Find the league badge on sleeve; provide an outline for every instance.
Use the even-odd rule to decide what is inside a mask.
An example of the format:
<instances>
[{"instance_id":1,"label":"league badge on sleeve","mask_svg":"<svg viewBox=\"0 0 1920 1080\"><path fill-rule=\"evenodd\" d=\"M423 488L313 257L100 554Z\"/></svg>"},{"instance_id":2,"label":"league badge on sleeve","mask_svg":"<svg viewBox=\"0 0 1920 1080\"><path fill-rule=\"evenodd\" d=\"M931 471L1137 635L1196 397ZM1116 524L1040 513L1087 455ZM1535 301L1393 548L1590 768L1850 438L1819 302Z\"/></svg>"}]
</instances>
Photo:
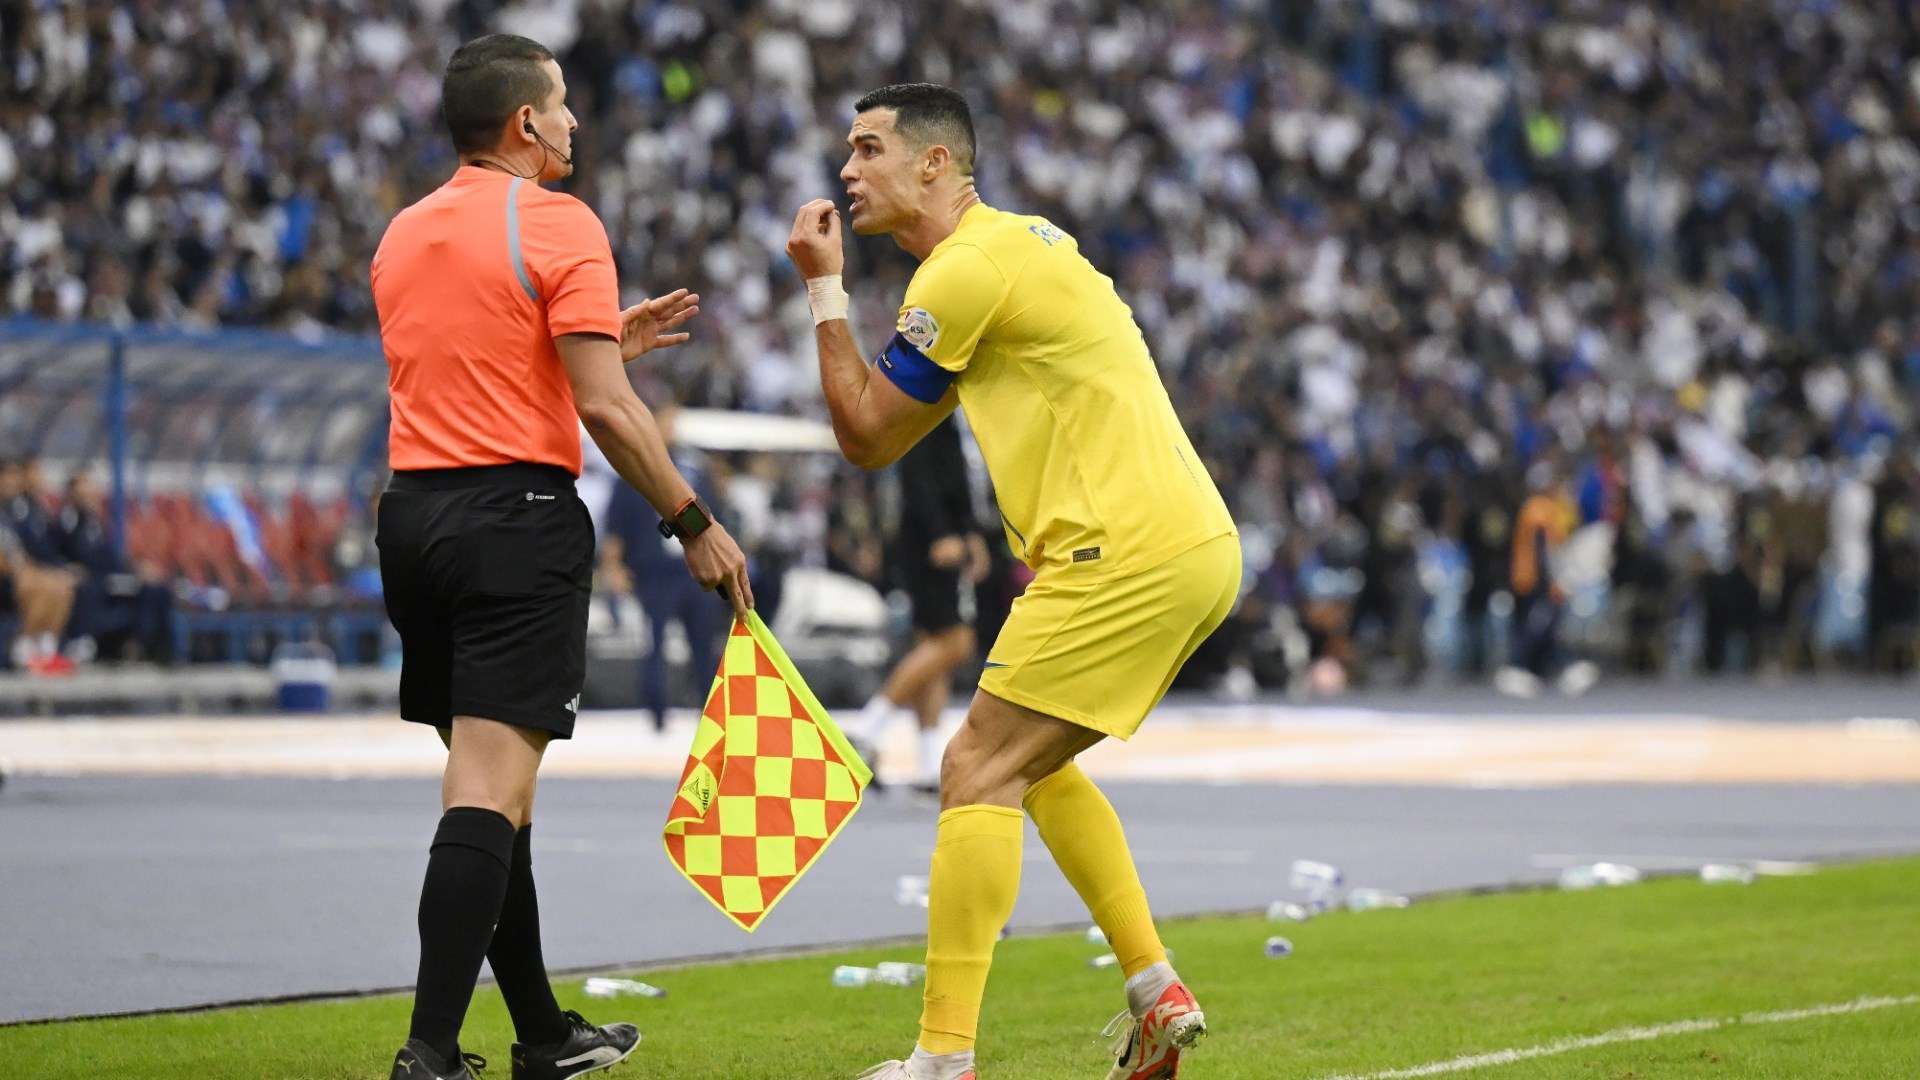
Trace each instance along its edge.
<instances>
[{"instance_id":1,"label":"league badge on sleeve","mask_svg":"<svg viewBox=\"0 0 1920 1080\"><path fill-rule=\"evenodd\" d=\"M932 314L923 308L914 307L906 310L900 317L897 328L900 335L923 354L929 354L937 343L940 333L940 326Z\"/></svg>"}]
</instances>

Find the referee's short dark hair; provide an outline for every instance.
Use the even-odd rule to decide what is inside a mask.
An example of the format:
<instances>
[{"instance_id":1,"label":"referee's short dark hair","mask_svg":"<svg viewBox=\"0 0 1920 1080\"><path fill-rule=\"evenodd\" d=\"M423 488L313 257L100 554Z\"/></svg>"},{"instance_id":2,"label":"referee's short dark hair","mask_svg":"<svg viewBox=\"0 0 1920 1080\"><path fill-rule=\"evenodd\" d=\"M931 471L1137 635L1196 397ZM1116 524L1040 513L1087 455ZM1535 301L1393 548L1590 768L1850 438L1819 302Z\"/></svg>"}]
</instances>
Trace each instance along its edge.
<instances>
[{"instance_id":1,"label":"referee's short dark hair","mask_svg":"<svg viewBox=\"0 0 1920 1080\"><path fill-rule=\"evenodd\" d=\"M895 129L924 146L939 144L947 146L953 154L961 175L973 174L976 146L975 133L969 106L962 95L951 87L928 83L905 83L886 86L870 91L857 100L854 106L856 114L881 107L895 110Z\"/></svg>"},{"instance_id":2,"label":"referee's short dark hair","mask_svg":"<svg viewBox=\"0 0 1920 1080\"><path fill-rule=\"evenodd\" d=\"M493 149L507 120L524 104L539 109L553 86L541 64L554 58L550 50L529 38L509 34L489 34L462 44L450 57L442 83L442 113L456 151L465 154Z\"/></svg>"}]
</instances>

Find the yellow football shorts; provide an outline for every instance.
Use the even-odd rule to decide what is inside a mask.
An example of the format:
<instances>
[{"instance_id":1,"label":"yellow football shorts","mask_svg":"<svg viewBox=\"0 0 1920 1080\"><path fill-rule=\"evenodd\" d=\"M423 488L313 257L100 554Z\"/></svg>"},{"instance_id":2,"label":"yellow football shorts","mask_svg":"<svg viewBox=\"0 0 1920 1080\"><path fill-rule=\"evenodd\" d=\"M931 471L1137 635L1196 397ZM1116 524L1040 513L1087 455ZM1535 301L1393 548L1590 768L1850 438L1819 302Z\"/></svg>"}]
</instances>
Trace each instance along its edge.
<instances>
[{"instance_id":1,"label":"yellow football shorts","mask_svg":"<svg viewBox=\"0 0 1920 1080\"><path fill-rule=\"evenodd\" d=\"M1152 568L1122 578L1086 583L1074 581L1070 573L1038 576L1016 601L990 653L978 687L994 696L1123 740L1129 738L1167 691L1176 674L1201 643L1225 620L1237 597L1241 576L1241 551L1236 534L1213 538Z\"/></svg>"}]
</instances>

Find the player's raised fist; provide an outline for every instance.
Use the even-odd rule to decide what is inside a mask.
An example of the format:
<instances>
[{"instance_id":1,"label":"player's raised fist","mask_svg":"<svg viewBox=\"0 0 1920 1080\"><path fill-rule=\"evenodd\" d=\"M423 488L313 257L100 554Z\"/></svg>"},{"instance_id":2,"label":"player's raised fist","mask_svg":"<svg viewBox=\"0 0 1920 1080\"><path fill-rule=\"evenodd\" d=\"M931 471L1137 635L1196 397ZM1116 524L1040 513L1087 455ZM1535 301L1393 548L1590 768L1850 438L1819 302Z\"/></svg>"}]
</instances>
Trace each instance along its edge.
<instances>
[{"instance_id":1,"label":"player's raised fist","mask_svg":"<svg viewBox=\"0 0 1920 1080\"><path fill-rule=\"evenodd\" d=\"M802 206L798 211L787 246L788 254L803 279L840 274L843 268L844 258L840 213L829 199L816 199Z\"/></svg>"}]
</instances>

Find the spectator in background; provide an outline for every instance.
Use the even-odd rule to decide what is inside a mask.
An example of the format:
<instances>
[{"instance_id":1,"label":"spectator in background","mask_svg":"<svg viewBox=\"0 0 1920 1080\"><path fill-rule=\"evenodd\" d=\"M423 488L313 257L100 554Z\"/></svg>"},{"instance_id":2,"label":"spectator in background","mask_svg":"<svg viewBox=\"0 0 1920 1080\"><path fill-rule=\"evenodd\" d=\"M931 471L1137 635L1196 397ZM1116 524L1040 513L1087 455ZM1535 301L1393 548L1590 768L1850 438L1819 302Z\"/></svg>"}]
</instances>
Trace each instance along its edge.
<instances>
[{"instance_id":1,"label":"spectator in background","mask_svg":"<svg viewBox=\"0 0 1920 1080\"><path fill-rule=\"evenodd\" d=\"M154 573L138 571L109 535L104 493L84 468L70 475L57 523L62 560L79 575L74 633L94 637L104 658L172 662L172 592Z\"/></svg>"},{"instance_id":2,"label":"spectator in background","mask_svg":"<svg viewBox=\"0 0 1920 1080\"><path fill-rule=\"evenodd\" d=\"M1727 564L1708 573L1703 583L1705 616L1702 668L1708 674L1751 671L1756 663L1761 643L1757 634L1762 600L1760 586L1762 567L1761 543L1752 533L1751 523L1742 516Z\"/></svg>"},{"instance_id":3,"label":"spectator in background","mask_svg":"<svg viewBox=\"0 0 1920 1080\"><path fill-rule=\"evenodd\" d=\"M1874 670L1911 675L1920 665L1920 463L1911 447L1893 455L1875 490L1875 510L1872 526L1872 564L1869 600L1869 659Z\"/></svg>"},{"instance_id":4,"label":"spectator in background","mask_svg":"<svg viewBox=\"0 0 1920 1080\"><path fill-rule=\"evenodd\" d=\"M1567 596L1556 579L1556 560L1578 519L1557 462L1542 459L1529 470L1530 495L1518 510L1512 536L1511 585L1513 600L1514 652L1513 665L1501 672L1497 684L1504 692L1529 697L1539 693L1542 681L1558 671L1561 662L1560 630Z\"/></svg>"},{"instance_id":5,"label":"spectator in background","mask_svg":"<svg viewBox=\"0 0 1920 1080\"><path fill-rule=\"evenodd\" d=\"M877 516L873 477L863 473L841 472L832 481L827 512L826 565L828 569L860 579L878 588L884 588L884 545Z\"/></svg>"},{"instance_id":6,"label":"spectator in background","mask_svg":"<svg viewBox=\"0 0 1920 1080\"><path fill-rule=\"evenodd\" d=\"M665 729L670 704L669 677L664 645L669 624L679 623L691 652L688 679L693 695L704 695L718 665L718 650L727 627L727 605L689 576L680 540L661 536L658 514L638 491L624 482L614 484L605 515L599 557L603 573L624 580L639 604L649 631L649 649L637 672L640 707L652 713L656 730ZM710 491L714 505L723 506L721 493L683 461L682 474L696 490Z\"/></svg>"},{"instance_id":7,"label":"spectator in background","mask_svg":"<svg viewBox=\"0 0 1920 1080\"><path fill-rule=\"evenodd\" d=\"M1827 547L1827 517L1823 489L1813 475L1812 462L1805 450L1786 447L1769 470L1769 482L1765 497L1766 532L1763 544L1762 609L1760 620L1762 670L1772 674L1810 667L1813 661L1811 633L1819 589L1820 564Z\"/></svg>"},{"instance_id":8,"label":"spectator in background","mask_svg":"<svg viewBox=\"0 0 1920 1080\"><path fill-rule=\"evenodd\" d=\"M1741 6L1736 19L1716 5L1402 3L973 5L636 3L307 0L201 8L107 2L27 5L0 29L9 79L0 121L0 308L58 318L277 328L306 338L372 328L366 264L386 220L437 184L452 162L438 142L437 66L461 37L538 20L580 82L579 167L569 190L599 210L624 270L709 284L711 330L643 374L685 404L818 414L812 381L788 344L806 333L804 306L779 254L788 205L830 180L838 149L825 139L857 85L891 75L953 80L1006 143L1036 149L983 164L982 185L1010 207L1051 216L1111 272L1146 335L1176 407L1244 529L1266 625L1295 620L1360 675L1382 656L1408 666L1405 612L1377 579L1348 594L1346 568L1405 576L1354 463L1466 491L1462 676L1494 666L1526 464L1550 447L1573 455L1588 519L1630 527L1618 496L1629 493L1651 562L1633 569L1641 608L1607 607L1617 625L1658 616L1675 648L1639 657L1659 667L1702 657L1708 580L1739 561L1733 506L1790 473L1793 528L1756 531L1759 653L1783 671L1852 659L1866 608L1895 613L1907 593L1866 594L1868 514L1897 525L1920 504L1898 484L1855 499L1856 460L1914 436L1920 380L1920 115L1912 90L1920 29L1912 4L1857 0ZM803 490L822 521L804 560L882 583L878 516L865 478L842 476ZM848 253L870 285L853 314L885 319L910 266L891 246L856 242ZM1249 463L1279 445L1302 474L1277 481ZM1366 640L1349 633L1356 606L1377 632ZM1848 503L1829 528L1821 506Z\"/></svg>"},{"instance_id":9,"label":"spectator in background","mask_svg":"<svg viewBox=\"0 0 1920 1080\"><path fill-rule=\"evenodd\" d=\"M11 611L17 615L19 624L13 638L10 654L14 666L38 677L72 675L75 665L59 649L73 609L77 579L65 569L49 565L34 554L45 534L38 528L44 513L28 488L31 471L18 459L0 460L0 613Z\"/></svg>"},{"instance_id":10,"label":"spectator in background","mask_svg":"<svg viewBox=\"0 0 1920 1080\"><path fill-rule=\"evenodd\" d=\"M1497 663L1490 653L1492 607L1497 594L1510 602L1512 594L1505 592L1511 576L1513 514L1506 503L1489 491L1471 493L1471 518L1465 523L1463 543L1470 581L1463 603L1464 662L1461 671L1469 675L1483 676ZM1489 480L1482 486L1490 488L1494 485Z\"/></svg>"},{"instance_id":11,"label":"spectator in background","mask_svg":"<svg viewBox=\"0 0 1920 1080\"><path fill-rule=\"evenodd\" d=\"M47 569L64 570L66 565L58 522L48 508L41 470L37 459L29 456L0 466L0 509L4 510L8 525L18 538L27 557Z\"/></svg>"},{"instance_id":12,"label":"spectator in background","mask_svg":"<svg viewBox=\"0 0 1920 1080\"><path fill-rule=\"evenodd\" d=\"M1611 574L1614 600L1621 612L1623 637L1621 668L1628 673L1649 676L1662 671L1671 637L1671 572L1638 507L1629 506L1624 522L1616 534Z\"/></svg>"}]
</instances>

